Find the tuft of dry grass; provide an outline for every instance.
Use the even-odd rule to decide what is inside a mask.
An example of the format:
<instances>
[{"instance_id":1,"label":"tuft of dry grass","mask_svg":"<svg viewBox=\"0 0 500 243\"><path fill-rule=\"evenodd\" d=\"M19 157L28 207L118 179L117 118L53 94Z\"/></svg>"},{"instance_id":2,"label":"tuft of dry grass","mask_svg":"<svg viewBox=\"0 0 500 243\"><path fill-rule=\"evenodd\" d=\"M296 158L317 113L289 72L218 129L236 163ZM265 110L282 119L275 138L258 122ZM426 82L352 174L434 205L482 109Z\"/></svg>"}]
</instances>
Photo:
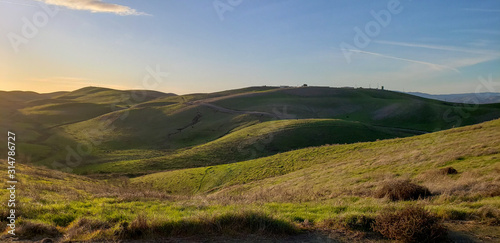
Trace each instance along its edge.
<instances>
[{"instance_id":1,"label":"tuft of dry grass","mask_svg":"<svg viewBox=\"0 0 500 243\"><path fill-rule=\"evenodd\" d=\"M493 197L500 196L500 177L495 171L484 174L479 170L464 171L457 176L451 177L445 174L443 174L441 170L432 170L421 173L415 178L426 187L434 194L439 194L443 196L455 196L460 198L463 200L468 200L476 198Z\"/></svg>"},{"instance_id":2,"label":"tuft of dry grass","mask_svg":"<svg viewBox=\"0 0 500 243\"><path fill-rule=\"evenodd\" d=\"M80 219L76 221L75 221L69 225L66 231L64 236L64 240L67 241L78 240L78 238L87 234L95 232L101 230L109 229L111 226L111 224L93 219L83 218Z\"/></svg>"},{"instance_id":3,"label":"tuft of dry grass","mask_svg":"<svg viewBox=\"0 0 500 243\"><path fill-rule=\"evenodd\" d=\"M476 213L476 217L477 215L481 220L490 225L500 225L500 210L497 208L492 207L492 206L487 205L478 209Z\"/></svg>"},{"instance_id":4,"label":"tuft of dry grass","mask_svg":"<svg viewBox=\"0 0 500 243\"><path fill-rule=\"evenodd\" d=\"M416 206L409 206L397 212L385 212L376 217L373 227L374 231L378 232L385 237L391 239L409 243L416 242L440 242L446 235L446 228L439 222L438 218L427 211L424 208Z\"/></svg>"},{"instance_id":5,"label":"tuft of dry grass","mask_svg":"<svg viewBox=\"0 0 500 243\"><path fill-rule=\"evenodd\" d=\"M374 197L379 198L384 198L386 197L392 201L407 200L416 200L431 196L431 192L425 187L412 183L407 180L390 180L392 181L385 182L380 189L374 192Z\"/></svg>"}]
</instances>

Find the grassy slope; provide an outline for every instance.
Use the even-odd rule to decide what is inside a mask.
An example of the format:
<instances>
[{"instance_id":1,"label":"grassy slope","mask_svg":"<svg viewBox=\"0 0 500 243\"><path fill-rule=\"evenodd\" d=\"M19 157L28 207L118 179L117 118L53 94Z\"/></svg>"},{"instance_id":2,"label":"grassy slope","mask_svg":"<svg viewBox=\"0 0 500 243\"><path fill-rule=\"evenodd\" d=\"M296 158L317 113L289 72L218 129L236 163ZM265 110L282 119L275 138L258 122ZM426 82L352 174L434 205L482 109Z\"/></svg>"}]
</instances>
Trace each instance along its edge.
<instances>
[{"instance_id":1,"label":"grassy slope","mask_svg":"<svg viewBox=\"0 0 500 243\"><path fill-rule=\"evenodd\" d=\"M233 172L217 178L228 178L233 185L205 196L187 197L175 197L151 190L151 182L139 183L138 189L130 185L127 179L120 178L108 183L56 171L21 165L17 167L19 184L18 197L19 201L18 236L23 237L22 228L31 222L39 223L63 233L64 240L119 240L117 234L124 222L139 222L140 218L146 219L147 228L158 229L141 237L159 237L156 232L163 232L163 237L197 235L205 233L213 235L228 232L233 237L237 234L245 234L253 225L245 225L232 231L220 230L225 228L227 223L238 224L237 217L223 217L243 211L260 213L269 216L271 229L278 222L313 229L324 230L324 223L332 221L344 224L361 215L372 217L384 210L393 210L415 204L422 205L444 219L451 219L447 226L462 233L467 232L469 239L492 241L499 241L498 226L480 223L496 217L482 212L494 212L500 208L500 195L488 193L498 191L499 151L500 120L416 137L348 145L338 145L298 150L262 159L229 165L211 167L221 173L220 167L232 168ZM389 202L383 199L373 199L367 191L374 189L378 182L388 178L406 176L427 186L438 195L429 199L410 202ZM450 165L459 170L460 174L447 176L431 173L437 168ZM213 231L205 225L219 225L219 230ZM8 191L3 189L0 193L2 198L6 198ZM6 227L5 214L0 223L2 227ZM205 184L201 191L209 190L210 184ZM6 212L6 204L1 204L1 212ZM181 170L177 175L194 170ZM459 220L467 220L467 228ZM241 165L247 165L243 170L237 170ZM48 236L40 236L41 230L36 235L41 239ZM136 183L147 177L131 181ZM259 171L247 171L259 167ZM6 187L4 180L0 185ZM234 174L242 179L235 179ZM207 180L214 181L207 176Z\"/></svg>"},{"instance_id":2,"label":"grassy slope","mask_svg":"<svg viewBox=\"0 0 500 243\"><path fill-rule=\"evenodd\" d=\"M264 92L274 90L279 88L276 87L249 87L245 88L224 91L211 93L199 93L183 95L167 97L145 102L142 104L138 105L138 107L163 106L178 103L190 102L207 99L241 94L252 93Z\"/></svg>"},{"instance_id":3,"label":"grassy slope","mask_svg":"<svg viewBox=\"0 0 500 243\"><path fill-rule=\"evenodd\" d=\"M325 88L319 87L302 87L298 88L278 89L273 91L246 96L237 96L217 100L211 103L228 108L238 110L247 110L262 111L274 113L284 113L295 118L333 118L358 121L375 125L404 128L427 131L434 131L451 128L455 126L468 125L498 118L500 117L500 104L472 106L467 106L422 98L398 92L366 89Z\"/></svg>"},{"instance_id":4,"label":"grassy slope","mask_svg":"<svg viewBox=\"0 0 500 243\"><path fill-rule=\"evenodd\" d=\"M32 93L25 94L11 95L18 100L24 98L23 109L18 110L28 119L35 123L39 124L45 128L50 127L87 120L104 114L125 108L139 102L143 102L158 98L171 96L173 95L154 91L141 91L136 94L138 98L134 99L132 93L135 91L122 91L103 88L91 87L87 87L72 92L68 92L60 94L54 93L53 95Z\"/></svg>"},{"instance_id":5,"label":"grassy slope","mask_svg":"<svg viewBox=\"0 0 500 243\"><path fill-rule=\"evenodd\" d=\"M265 122L250 126L233 132L219 139L188 149L182 150L172 154L148 159L116 162L112 163L99 163L76 169L75 173L137 173L171 169L187 168L236 162L247 160L305 147L336 143L351 143L363 141L372 141L389 138L411 136L412 134L391 129L375 127L355 122L329 119L303 119L299 120L281 120Z\"/></svg>"},{"instance_id":6,"label":"grassy slope","mask_svg":"<svg viewBox=\"0 0 500 243\"><path fill-rule=\"evenodd\" d=\"M140 105L124 119L113 124L117 128L118 132L105 140L103 146L112 149L135 147L134 141L138 141L145 147L163 146L173 148L180 148L200 144L217 138L242 124L235 124L232 119L236 116L205 107L199 104L206 102L239 111L261 111L289 118L333 118L391 127L399 127L417 130L432 131L450 128L454 126L472 124L500 117L500 105L494 105L478 106L475 110L458 107L454 104L430 100L395 92L376 90L321 88L309 88L273 89L268 88L262 91L246 92L247 89L232 91L226 96L207 94L170 97L149 102ZM166 137L190 122L199 113L204 116L198 125L185 130L181 133ZM80 131L84 129L99 126L99 120L95 119L73 127L69 126L68 130ZM114 140L131 140L131 145L123 144L114 146L105 142ZM230 118L217 121L213 120L223 116ZM269 116L258 119L250 119L253 121L265 119L269 120ZM197 141L188 142L194 138L204 138ZM149 136L150 130L154 130L156 134ZM148 127L143 127L141 123L147 123ZM84 136L75 134L78 139ZM148 121L144 119L147 115Z\"/></svg>"},{"instance_id":7,"label":"grassy slope","mask_svg":"<svg viewBox=\"0 0 500 243\"><path fill-rule=\"evenodd\" d=\"M131 105L135 105L144 102L150 101L155 99L175 96L177 96L173 94L147 90L116 90L104 88L96 87L84 87L86 88L79 89L72 92L61 95L56 97L58 99L69 99L80 102L87 102L99 104L109 104L124 105L126 106Z\"/></svg>"},{"instance_id":8,"label":"grassy slope","mask_svg":"<svg viewBox=\"0 0 500 243\"><path fill-rule=\"evenodd\" d=\"M132 108L119 112L110 113L105 116L68 126L64 129L69 133L75 136L76 140L82 141L88 137L84 132L101 126L104 122L111 121L111 126L117 128L104 134L100 147L104 150L142 149L177 149L202 144L219 138L238 127L252 124L256 122L270 120L268 117L248 116L243 116L236 114L222 113L204 106L194 105L187 102L203 99L243 93L257 93L276 88L252 87L243 89L232 90L208 94L196 94L166 97L139 104ZM189 126L198 114L202 115L196 124ZM115 141L123 141L118 143Z\"/></svg>"},{"instance_id":9,"label":"grassy slope","mask_svg":"<svg viewBox=\"0 0 500 243\"><path fill-rule=\"evenodd\" d=\"M101 142L93 155L95 159L89 158L84 164L144 159L161 156L160 150L170 155L173 150L201 145L219 138L233 130L259 122L268 121L275 118L264 116L232 114L224 113L203 105L209 103L239 111L261 111L287 118L335 118L351 121L356 121L388 127L398 127L414 130L435 131L461 124L471 124L500 117L500 108L498 104L479 106L474 109L461 107L456 104L430 100L396 92L376 90L324 88L311 87L305 88L291 88L283 89L267 87L256 87L210 94L202 94L168 97L140 104L134 108L119 112L111 113L101 117L64 127L65 131L75 137L76 141L82 141L96 139ZM88 137L89 131L111 120L113 129ZM198 114L202 116L194 126L188 126ZM134 156L126 158L132 153L126 151L136 149L141 151ZM159 169L176 168L166 166ZM108 167L105 171L113 170ZM179 128L186 128L179 132Z\"/></svg>"},{"instance_id":10,"label":"grassy slope","mask_svg":"<svg viewBox=\"0 0 500 243\"><path fill-rule=\"evenodd\" d=\"M171 96L173 95L154 91L121 91L102 88L89 87L70 92L60 92L45 94L40 94L33 92L8 92L0 91L1 110L3 115L0 120L0 128L4 131L14 131L19 138L19 146L22 150L22 157L27 161L50 166L54 160L65 160L67 145L74 147L79 143L62 130L56 127L63 125L74 123L86 120L134 105L139 102L147 101L158 98ZM5 149L0 147L0 153L5 153Z\"/></svg>"},{"instance_id":11,"label":"grassy slope","mask_svg":"<svg viewBox=\"0 0 500 243\"><path fill-rule=\"evenodd\" d=\"M500 119L478 125L407 138L394 139L374 142L327 146L302 149L272 156L238 163L157 173L135 178L131 181L138 184L143 184L174 193L188 194L208 192L218 190L241 192L241 190L253 192L281 188L280 184L285 183L287 190L292 190L306 186L312 187L304 193L306 197L321 193L326 197L338 193L342 190L354 190L350 186L359 186L361 182L366 182L367 187L361 186L359 191L368 190L373 187L372 183L384 179L385 174L392 176L406 175L412 177L430 169L451 165L460 171L483 174L498 173L500 146ZM242 185L232 189L227 187Z\"/></svg>"},{"instance_id":12,"label":"grassy slope","mask_svg":"<svg viewBox=\"0 0 500 243\"><path fill-rule=\"evenodd\" d=\"M260 111L267 112L277 116L291 118L334 118L389 127L400 127L419 130L432 131L459 125L475 123L500 117L499 104L465 108L453 104L425 99L395 92L376 90L321 88L314 87L281 89L274 87L256 87L206 94L196 94L180 96L171 96L148 91L145 99L141 100L124 101L124 97L131 97L131 91L120 91L101 88L88 87L75 91L56 95L33 98L31 94L21 94L22 106L8 110L8 119L0 119L0 127L17 131L27 148L35 148L25 155L38 164L50 165L54 160L64 160L66 145L71 147L95 142L91 154L85 156L83 164L143 159L163 156L172 153L176 150L204 144L222 137L230 132L250 125L275 119L269 116L247 115L225 113L203 105L208 103L235 110ZM190 125L198 115L201 115L196 124ZM45 129L63 124L62 128ZM47 153L48 149L57 152Z\"/></svg>"}]
</instances>

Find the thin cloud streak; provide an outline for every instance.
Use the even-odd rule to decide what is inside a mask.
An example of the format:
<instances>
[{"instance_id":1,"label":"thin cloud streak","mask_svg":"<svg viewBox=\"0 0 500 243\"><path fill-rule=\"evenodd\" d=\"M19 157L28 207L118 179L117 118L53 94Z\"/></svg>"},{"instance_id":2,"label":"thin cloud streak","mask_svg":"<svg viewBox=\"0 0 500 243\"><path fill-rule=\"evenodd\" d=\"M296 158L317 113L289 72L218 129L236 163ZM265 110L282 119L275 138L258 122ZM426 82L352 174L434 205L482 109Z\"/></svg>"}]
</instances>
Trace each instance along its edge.
<instances>
[{"instance_id":1,"label":"thin cloud streak","mask_svg":"<svg viewBox=\"0 0 500 243\"><path fill-rule=\"evenodd\" d=\"M378 41L374 41L375 43L387 45L402 46L406 47L421 48L440 50L445 51L462 52L467 53L480 54L500 57L500 53L498 52L487 50L473 50L462 48L461 48L446 46L433 45L423 44L410 43L400 42L386 41L380 40Z\"/></svg>"},{"instance_id":2,"label":"thin cloud streak","mask_svg":"<svg viewBox=\"0 0 500 243\"><path fill-rule=\"evenodd\" d=\"M451 67L437 64L421 61L409 59L402 58L391 56L386 55L378 53L363 51L359 50L349 49L349 51L357 53L361 53L366 54L377 56L391 59L398 60L415 63L425 65L437 70L439 70L448 69L458 73L460 73L460 71L458 69Z\"/></svg>"},{"instance_id":3,"label":"thin cloud streak","mask_svg":"<svg viewBox=\"0 0 500 243\"><path fill-rule=\"evenodd\" d=\"M61 6L65 7L69 9L89 11L93 13L111 13L123 16L132 15L150 15L145 13L138 11L127 6L121 5L116 4L106 3L101 0L35 0L38 1L43 2L47 4Z\"/></svg>"}]
</instances>

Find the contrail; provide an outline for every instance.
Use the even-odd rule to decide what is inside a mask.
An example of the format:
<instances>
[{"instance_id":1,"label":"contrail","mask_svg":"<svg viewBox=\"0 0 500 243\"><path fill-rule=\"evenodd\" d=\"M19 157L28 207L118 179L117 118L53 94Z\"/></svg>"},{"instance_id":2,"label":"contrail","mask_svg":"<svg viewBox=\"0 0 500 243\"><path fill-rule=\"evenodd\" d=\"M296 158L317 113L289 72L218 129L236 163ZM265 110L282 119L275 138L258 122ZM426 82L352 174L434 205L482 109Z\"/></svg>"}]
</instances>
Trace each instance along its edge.
<instances>
[{"instance_id":1,"label":"contrail","mask_svg":"<svg viewBox=\"0 0 500 243\"><path fill-rule=\"evenodd\" d=\"M460 71L458 69L442 65L426 62L415 60L402 58L391 56L381 54L372 52L363 51L359 50L347 49L347 50L352 52L361 53L378 56L391 59L399 60L416 63L425 65L429 66L434 69L440 70L443 69L447 69L452 70L458 73L460 73Z\"/></svg>"},{"instance_id":2,"label":"contrail","mask_svg":"<svg viewBox=\"0 0 500 243\"><path fill-rule=\"evenodd\" d=\"M389 45L402 46L407 47L420 48L433 49L445 51L449 51L460 52L478 54L499 56L500 58L500 53L490 50L472 50L463 48L447 46L431 45L425 44L407 43L403 42L385 41L382 40L378 41L377 40L373 42L375 43Z\"/></svg>"}]
</instances>

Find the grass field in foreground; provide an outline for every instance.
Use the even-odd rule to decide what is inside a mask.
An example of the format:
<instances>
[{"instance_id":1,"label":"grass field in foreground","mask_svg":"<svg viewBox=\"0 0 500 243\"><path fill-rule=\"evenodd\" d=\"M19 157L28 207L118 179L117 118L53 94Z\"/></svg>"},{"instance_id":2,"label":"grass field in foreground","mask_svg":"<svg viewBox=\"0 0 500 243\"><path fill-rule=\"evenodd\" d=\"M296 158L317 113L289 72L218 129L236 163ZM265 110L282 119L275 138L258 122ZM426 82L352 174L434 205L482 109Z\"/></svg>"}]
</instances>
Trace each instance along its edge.
<instances>
[{"instance_id":1,"label":"grass field in foreground","mask_svg":"<svg viewBox=\"0 0 500 243\"><path fill-rule=\"evenodd\" d=\"M421 205L444 221L454 236L459 231L469 239L494 242L499 240L500 204L499 183L500 120L414 137L348 145L335 145L304 149L259 159L234 164L210 167L216 172L213 176L204 176L208 183L203 183L201 189L187 173L207 167L154 174L134 179L118 178L106 181L101 181L41 168L19 165L17 174L19 179L18 196L19 200L18 231L21 238L51 237L66 240L102 240L172 238L199 235L223 235L274 234L273 238L309 231L320 232L324 230L335 232L342 231L347 235L367 229L363 222L369 222L385 210L397 211L409 205ZM404 178L430 189L433 195L425 199L409 201L390 201L385 198L375 198L373 194L384 182ZM443 174L440 169L449 165L458 170L458 174ZM186 186L164 183L168 180L185 182ZM6 215L2 215L2 227L6 226ZM6 198L8 191L2 190L2 198ZM2 203L2 212L6 212L6 205ZM165 192L169 190L175 191L178 195Z\"/></svg>"}]
</instances>

